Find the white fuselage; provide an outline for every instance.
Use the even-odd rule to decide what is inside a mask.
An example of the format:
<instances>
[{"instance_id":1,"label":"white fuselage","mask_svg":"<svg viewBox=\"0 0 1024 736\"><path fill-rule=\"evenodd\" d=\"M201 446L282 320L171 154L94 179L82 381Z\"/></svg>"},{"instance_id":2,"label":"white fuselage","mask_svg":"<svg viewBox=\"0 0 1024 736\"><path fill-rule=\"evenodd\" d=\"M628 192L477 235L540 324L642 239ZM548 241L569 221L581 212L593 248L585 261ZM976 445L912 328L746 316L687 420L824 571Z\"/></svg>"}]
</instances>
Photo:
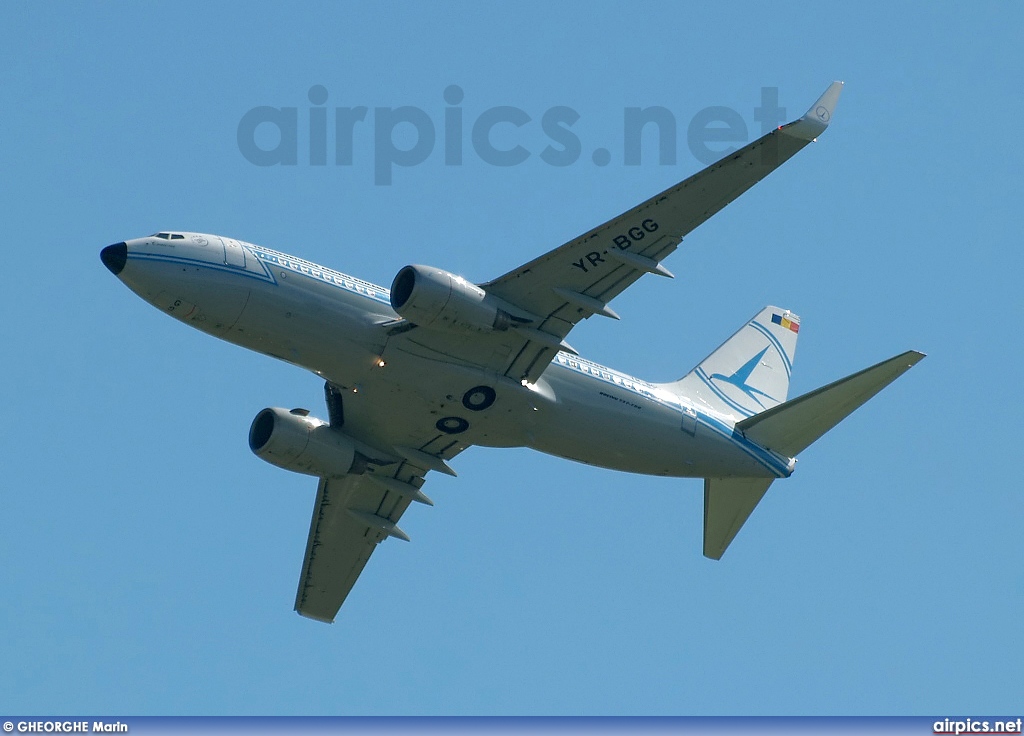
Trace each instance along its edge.
<instances>
[{"instance_id":1,"label":"white fuselage","mask_svg":"<svg viewBox=\"0 0 1024 736\"><path fill-rule=\"evenodd\" d=\"M558 354L536 383L525 386L501 376L483 376L451 363L390 349L387 325L400 319L391 307L387 289L289 255L230 239L194 233L174 233L126 241L127 256L116 275L142 298L180 320L219 338L303 367L345 390L344 412L372 434L374 425L427 416L449 419L463 443L499 447L520 446L601 467L644 474L684 477L787 477L795 462L750 442L734 428L736 420L661 387L564 352ZM498 398L488 411L469 411L462 405L463 387L483 383L493 386Z\"/></svg>"}]
</instances>

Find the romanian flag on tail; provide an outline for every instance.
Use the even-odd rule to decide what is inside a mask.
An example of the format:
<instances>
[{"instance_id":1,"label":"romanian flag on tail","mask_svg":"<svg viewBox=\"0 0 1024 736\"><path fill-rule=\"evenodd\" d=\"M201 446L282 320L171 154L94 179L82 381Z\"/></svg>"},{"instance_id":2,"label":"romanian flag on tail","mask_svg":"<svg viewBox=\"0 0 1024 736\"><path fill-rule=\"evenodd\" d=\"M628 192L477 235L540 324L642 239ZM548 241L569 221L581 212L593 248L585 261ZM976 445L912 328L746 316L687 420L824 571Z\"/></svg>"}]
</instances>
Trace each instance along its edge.
<instances>
[{"instance_id":1,"label":"romanian flag on tail","mask_svg":"<svg viewBox=\"0 0 1024 736\"><path fill-rule=\"evenodd\" d=\"M799 333L799 322L793 321L779 314L772 314L772 322L792 331L795 333Z\"/></svg>"}]
</instances>

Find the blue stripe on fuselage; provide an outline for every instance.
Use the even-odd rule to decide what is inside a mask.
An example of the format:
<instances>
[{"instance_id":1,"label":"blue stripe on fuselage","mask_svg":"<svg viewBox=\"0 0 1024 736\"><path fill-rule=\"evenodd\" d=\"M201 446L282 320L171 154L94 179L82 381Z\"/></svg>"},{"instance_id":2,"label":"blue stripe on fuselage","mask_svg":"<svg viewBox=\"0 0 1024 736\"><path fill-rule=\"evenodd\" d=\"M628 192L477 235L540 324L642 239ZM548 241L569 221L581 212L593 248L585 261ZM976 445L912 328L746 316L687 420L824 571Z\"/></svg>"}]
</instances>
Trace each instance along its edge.
<instances>
[{"instance_id":1,"label":"blue stripe on fuselage","mask_svg":"<svg viewBox=\"0 0 1024 736\"><path fill-rule=\"evenodd\" d=\"M129 259L147 260L156 262L175 263L239 275L277 285L277 281L272 272L270 266L278 267L377 302L390 306L390 291L385 288L299 258L247 243L241 245L260 267L262 274L225 264L182 256L158 253L128 252Z\"/></svg>"},{"instance_id":2,"label":"blue stripe on fuselage","mask_svg":"<svg viewBox=\"0 0 1024 736\"><path fill-rule=\"evenodd\" d=\"M390 306L390 290L299 258L258 246L247 244L250 251L260 263L268 263L321 282Z\"/></svg>"},{"instance_id":3,"label":"blue stripe on fuselage","mask_svg":"<svg viewBox=\"0 0 1024 736\"><path fill-rule=\"evenodd\" d=\"M134 251L130 251L127 256L128 260L141 260L185 265L208 269L221 272L229 273L271 283L276 283L275 279L266 266L260 263L263 273L257 273L225 264L221 264L211 261L158 253L146 253Z\"/></svg>"}]
</instances>

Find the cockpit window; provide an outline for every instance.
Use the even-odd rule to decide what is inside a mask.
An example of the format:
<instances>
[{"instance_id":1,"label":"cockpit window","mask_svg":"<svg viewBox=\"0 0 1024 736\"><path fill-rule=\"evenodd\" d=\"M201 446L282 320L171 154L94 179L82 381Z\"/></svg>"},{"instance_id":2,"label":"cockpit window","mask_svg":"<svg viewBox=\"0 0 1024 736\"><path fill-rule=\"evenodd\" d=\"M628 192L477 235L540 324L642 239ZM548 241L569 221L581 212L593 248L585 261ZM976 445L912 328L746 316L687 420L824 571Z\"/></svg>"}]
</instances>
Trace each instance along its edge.
<instances>
[{"instance_id":1,"label":"cockpit window","mask_svg":"<svg viewBox=\"0 0 1024 736\"><path fill-rule=\"evenodd\" d=\"M170 239L170 234L165 232L159 232L150 237L154 237L166 240Z\"/></svg>"},{"instance_id":2,"label":"cockpit window","mask_svg":"<svg viewBox=\"0 0 1024 736\"><path fill-rule=\"evenodd\" d=\"M184 235L180 234L171 234L170 237L172 239L184 239Z\"/></svg>"}]
</instances>

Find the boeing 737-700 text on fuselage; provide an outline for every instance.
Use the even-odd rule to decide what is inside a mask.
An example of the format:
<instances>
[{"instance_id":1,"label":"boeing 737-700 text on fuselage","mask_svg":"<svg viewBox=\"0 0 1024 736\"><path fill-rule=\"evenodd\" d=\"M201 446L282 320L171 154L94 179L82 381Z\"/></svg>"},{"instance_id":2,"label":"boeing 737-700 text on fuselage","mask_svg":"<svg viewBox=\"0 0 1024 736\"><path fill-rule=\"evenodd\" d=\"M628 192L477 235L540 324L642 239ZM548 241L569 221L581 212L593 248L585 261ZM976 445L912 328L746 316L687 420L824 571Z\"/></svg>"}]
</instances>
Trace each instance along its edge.
<instances>
[{"instance_id":1,"label":"boeing 737-700 text on fuselage","mask_svg":"<svg viewBox=\"0 0 1024 736\"><path fill-rule=\"evenodd\" d=\"M455 475L448 462L469 446L524 447L601 467L651 475L705 478L704 555L718 560L773 481L792 474L796 455L923 357L912 350L796 399L786 401L800 318L786 309L767 306L690 373L673 383L652 383L585 360L564 340L575 324L593 314L618 319L608 302L645 274L672 276L661 263L689 233L816 138L827 128L843 85L835 81L804 116L764 136L695 175L554 250L490 282L478 285L432 266L412 265L399 270L390 290L280 252L221 236L169 231L108 246L100 254L106 267L143 299L185 323L223 339L311 370L325 380L327 422L299 409L267 408L257 413L248 435L254 454L282 468L320 478L294 607L301 615L331 623L377 545L389 536L409 540L398 524L410 503L433 504L422 488L428 471Z\"/></svg>"}]
</instances>

